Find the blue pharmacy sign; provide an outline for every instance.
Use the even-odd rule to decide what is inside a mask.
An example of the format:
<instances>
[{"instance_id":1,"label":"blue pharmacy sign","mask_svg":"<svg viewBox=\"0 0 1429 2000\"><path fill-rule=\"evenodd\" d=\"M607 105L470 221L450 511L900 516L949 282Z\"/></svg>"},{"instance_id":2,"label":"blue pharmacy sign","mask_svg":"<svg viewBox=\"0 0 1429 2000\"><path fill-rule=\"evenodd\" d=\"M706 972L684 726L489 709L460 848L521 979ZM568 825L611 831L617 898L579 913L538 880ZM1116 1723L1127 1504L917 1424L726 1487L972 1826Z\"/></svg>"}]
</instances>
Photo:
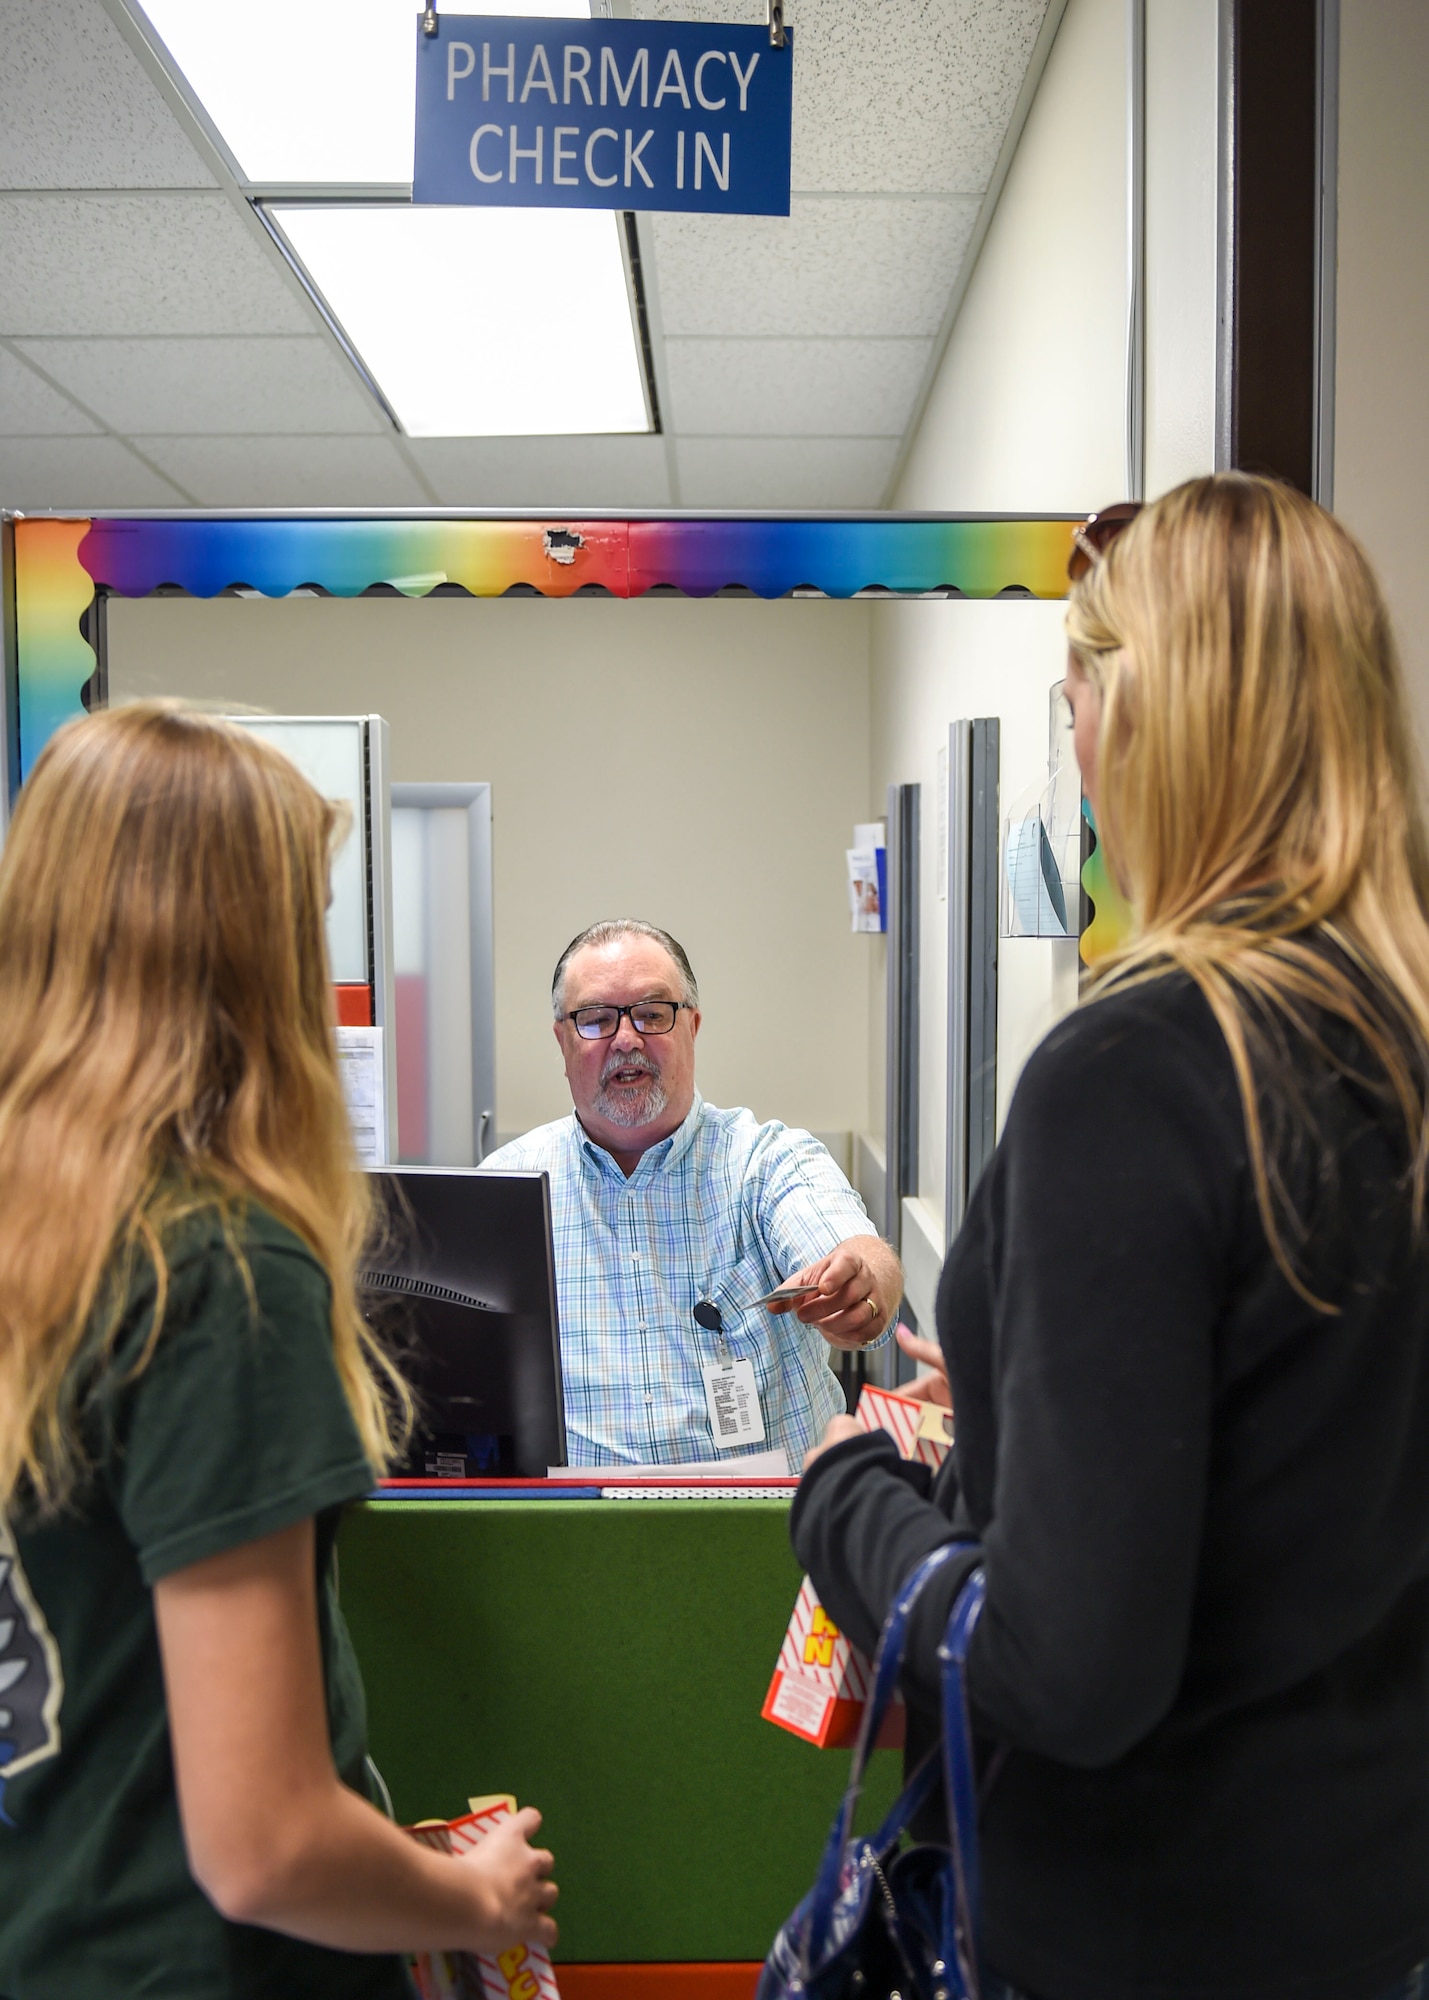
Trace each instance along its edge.
<instances>
[{"instance_id":1,"label":"blue pharmacy sign","mask_svg":"<svg viewBox=\"0 0 1429 2000\"><path fill-rule=\"evenodd\" d=\"M582 207L787 215L790 205L792 33L776 48L766 27L676 22L509 17L439 13L433 35L417 22L416 133L413 199L418 204Z\"/></svg>"}]
</instances>

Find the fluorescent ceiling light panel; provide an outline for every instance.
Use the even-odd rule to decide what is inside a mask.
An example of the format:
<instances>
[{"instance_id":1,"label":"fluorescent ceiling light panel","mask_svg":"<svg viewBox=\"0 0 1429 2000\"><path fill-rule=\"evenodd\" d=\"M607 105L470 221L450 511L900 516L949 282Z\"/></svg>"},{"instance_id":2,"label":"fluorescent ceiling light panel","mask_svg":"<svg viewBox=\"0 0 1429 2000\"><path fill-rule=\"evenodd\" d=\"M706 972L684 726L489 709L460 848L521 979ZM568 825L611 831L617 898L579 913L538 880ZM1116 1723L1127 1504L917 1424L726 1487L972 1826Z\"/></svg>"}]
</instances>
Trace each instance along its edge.
<instances>
[{"instance_id":1,"label":"fluorescent ceiling light panel","mask_svg":"<svg viewBox=\"0 0 1429 2000\"><path fill-rule=\"evenodd\" d=\"M414 147L415 45L419 7L413 0L142 0L144 13L250 183L411 183ZM459 12L589 18L589 0L462 0Z\"/></svg>"},{"instance_id":2,"label":"fluorescent ceiling light panel","mask_svg":"<svg viewBox=\"0 0 1429 2000\"><path fill-rule=\"evenodd\" d=\"M650 427L614 213L592 210L286 204L268 210L410 435L414 437L644 432Z\"/></svg>"}]
</instances>

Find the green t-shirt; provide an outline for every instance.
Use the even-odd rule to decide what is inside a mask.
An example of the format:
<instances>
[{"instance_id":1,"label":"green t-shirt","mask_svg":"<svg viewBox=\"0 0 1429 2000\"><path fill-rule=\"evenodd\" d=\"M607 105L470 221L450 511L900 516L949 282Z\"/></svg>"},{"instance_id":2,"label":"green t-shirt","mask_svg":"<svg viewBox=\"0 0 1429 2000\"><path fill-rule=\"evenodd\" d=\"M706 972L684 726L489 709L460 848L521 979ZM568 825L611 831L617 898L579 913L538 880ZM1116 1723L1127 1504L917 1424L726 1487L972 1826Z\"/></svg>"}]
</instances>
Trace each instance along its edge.
<instances>
[{"instance_id":1,"label":"green t-shirt","mask_svg":"<svg viewBox=\"0 0 1429 2000\"><path fill-rule=\"evenodd\" d=\"M340 1505L369 1491L372 1479L331 1355L329 1284L319 1264L292 1231L255 1206L239 1232L258 1305L257 1315L215 1213L190 1218L175 1234L165 1328L145 1371L124 1381L152 1323L153 1274L135 1278L111 1364L85 1402L85 1425L94 1469L74 1507L55 1520L0 1517L0 1992L10 2000L280 2000L400 2000L413 1991L398 1959L337 1952L222 1919L194 1882L186 1864L177 1804L151 1586L170 1573L314 1515L317 1522L318 1610L332 1752L343 1781L364 1795L365 1708L359 1673L334 1595L332 1549Z\"/></svg>"}]
</instances>

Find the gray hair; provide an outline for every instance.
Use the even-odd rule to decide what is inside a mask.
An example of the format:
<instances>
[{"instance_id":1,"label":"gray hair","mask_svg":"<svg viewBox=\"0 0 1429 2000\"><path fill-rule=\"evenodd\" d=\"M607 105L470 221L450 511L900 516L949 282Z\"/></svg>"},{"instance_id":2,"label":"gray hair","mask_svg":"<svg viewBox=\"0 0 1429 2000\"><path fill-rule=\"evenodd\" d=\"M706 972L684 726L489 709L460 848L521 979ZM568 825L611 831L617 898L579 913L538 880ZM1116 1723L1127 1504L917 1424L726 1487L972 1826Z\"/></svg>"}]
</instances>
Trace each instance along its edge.
<instances>
[{"instance_id":1,"label":"gray hair","mask_svg":"<svg viewBox=\"0 0 1429 2000\"><path fill-rule=\"evenodd\" d=\"M668 954L678 970L683 988L683 997L691 1006L699 1007L699 996L697 982L685 950L671 934L655 925L632 917L595 922L570 941L558 959L552 979L552 999L554 1015L559 1019L564 1010L564 977L568 963L577 952L588 946L602 946L626 937L643 937L654 941Z\"/></svg>"}]
</instances>

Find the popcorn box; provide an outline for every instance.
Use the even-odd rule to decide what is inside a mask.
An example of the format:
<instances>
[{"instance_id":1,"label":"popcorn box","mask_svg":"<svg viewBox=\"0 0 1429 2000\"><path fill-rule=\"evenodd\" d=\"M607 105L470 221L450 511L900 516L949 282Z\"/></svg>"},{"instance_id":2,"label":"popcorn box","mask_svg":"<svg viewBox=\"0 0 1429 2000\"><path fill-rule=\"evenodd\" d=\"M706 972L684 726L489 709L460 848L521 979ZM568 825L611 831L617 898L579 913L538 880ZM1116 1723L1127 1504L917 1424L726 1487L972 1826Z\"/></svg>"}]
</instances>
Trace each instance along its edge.
<instances>
[{"instance_id":1,"label":"popcorn box","mask_svg":"<svg viewBox=\"0 0 1429 2000\"><path fill-rule=\"evenodd\" d=\"M498 1955L424 1952L418 1955L413 1970L422 2000L561 2000L552 1964L544 1948L536 1943L517 1944ZM424 1821L406 1829L416 1840L445 1853L462 1853L475 1845L503 1819L517 1809L515 1799L508 1794L469 1800L469 1814L452 1821Z\"/></svg>"},{"instance_id":2,"label":"popcorn box","mask_svg":"<svg viewBox=\"0 0 1429 2000\"><path fill-rule=\"evenodd\" d=\"M902 1456L906 1459L927 1464L936 1470L944 1462L951 1445L951 1413L943 1407L868 1385L864 1385L854 1420L865 1430L883 1429L893 1435Z\"/></svg>"},{"instance_id":3,"label":"popcorn box","mask_svg":"<svg viewBox=\"0 0 1429 2000\"><path fill-rule=\"evenodd\" d=\"M871 1664L827 1616L807 1576L802 1583L761 1713L768 1720L821 1747L849 1747L854 1743L871 1685ZM884 1429L894 1437L902 1457L938 1467L950 1449L949 1413L941 1407L867 1385L863 1388L854 1420L865 1430ZM876 1747L902 1747L906 1714L901 1696L895 1695L876 1739Z\"/></svg>"}]
</instances>

